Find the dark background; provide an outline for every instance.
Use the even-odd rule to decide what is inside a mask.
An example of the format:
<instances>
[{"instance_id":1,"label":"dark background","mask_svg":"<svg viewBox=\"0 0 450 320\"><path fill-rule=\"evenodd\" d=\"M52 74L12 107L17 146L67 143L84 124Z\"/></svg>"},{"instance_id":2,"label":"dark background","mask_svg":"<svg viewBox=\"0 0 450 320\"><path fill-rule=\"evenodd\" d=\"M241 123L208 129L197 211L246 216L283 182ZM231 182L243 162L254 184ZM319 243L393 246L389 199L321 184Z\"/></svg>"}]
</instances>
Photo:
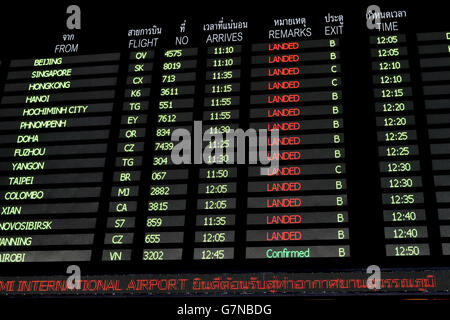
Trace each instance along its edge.
<instances>
[{"instance_id":1,"label":"dark background","mask_svg":"<svg viewBox=\"0 0 450 320\"><path fill-rule=\"evenodd\" d=\"M139 262L142 231L137 223L133 262L100 263L103 235L101 230L96 238L97 248L94 252L95 263L79 264L84 274L121 273L171 273L291 271L302 272L365 270L368 265L377 264L383 269L437 268L450 266L450 259L441 255L439 232L428 148L426 138L423 101L421 97L420 74L415 33L427 31L445 31L448 26L446 10L438 4L416 5L390 2L377 4L384 10L406 10L409 18L401 20L401 30L407 36L413 92L417 100L415 104L417 128L422 167L428 230L431 255L427 257L385 258L381 195L378 168L377 147L369 41L369 33L365 27L365 15L367 3L332 3L313 1L255 3L210 1L202 3L160 3L155 1L110 3L81 1L80 5L82 12L82 29L80 33L80 54L122 51L126 57L127 28L152 25L170 25L171 21L192 18L200 25L203 21L214 22L223 17L238 20L249 17L250 43L266 42L264 30L273 17L307 17L314 27L328 13L344 14L344 34L340 39L343 92L345 148L346 152L351 258L339 259L317 259L297 261L243 261L244 244L234 252L237 259L229 261L193 261L154 263ZM66 6L73 3L53 2L28 3L2 3L0 14L0 58L4 61L11 59L50 56L56 43L61 43L61 35L65 32ZM67 263L44 264L2 265L0 271L1 275L41 275L64 274ZM109 188L105 188L101 201L102 208L107 208ZM98 226L105 226L106 215L99 214ZM249 96L243 81L241 96ZM246 220L240 224L242 239ZM115 149L115 141L111 140L109 150ZM196 100L204 87L200 83ZM245 205L245 198L241 197L239 207ZM108 160L108 170L112 171L112 161ZM241 124L244 129L246 118L242 117ZM120 110L120 103L115 103L115 110ZM126 65L122 58L121 73ZM6 69L2 68L1 75L4 79ZM195 208L195 200L187 205ZM142 181L141 186L148 185L149 181ZM192 257L188 249L183 254ZM119 74L119 79L125 79L124 74ZM158 79L157 70L152 79ZM193 40L201 44L201 38ZM249 58L243 51L243 59ZM317 34L313 38L324 38ZM142 176L149 170L144 168ZM117 136L112 129L111 136ZM118 125L119 116L114 120ZM157 49L157 56L162 52ZM162 42L158 47L164 47Z\"/></svg>"}]
</instances>

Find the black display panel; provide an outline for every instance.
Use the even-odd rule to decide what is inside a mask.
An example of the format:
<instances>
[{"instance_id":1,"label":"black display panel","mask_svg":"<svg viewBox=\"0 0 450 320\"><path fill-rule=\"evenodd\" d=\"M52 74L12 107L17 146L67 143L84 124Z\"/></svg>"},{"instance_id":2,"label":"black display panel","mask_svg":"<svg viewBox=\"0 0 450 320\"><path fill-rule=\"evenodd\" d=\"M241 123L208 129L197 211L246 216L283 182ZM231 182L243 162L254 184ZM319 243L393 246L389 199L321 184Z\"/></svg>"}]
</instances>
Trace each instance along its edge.
<instances>
[{"instance_id":1,"label":"black display panel","mask_svg":"<svg viewBox=\"0 0 450 320\"><path fill-rule=\"evenodd\" d=\"M397 4L296 4L290 9L203 13L192 6L175 12L136 3L103 6L90 3L31 4L25 9L12 5L1 13L0 88L0 294L107 295L155 295L258 294L262 295L445 294L450 287L450 34L443 12L428 8Z\"/></svg>"}]
</instances>

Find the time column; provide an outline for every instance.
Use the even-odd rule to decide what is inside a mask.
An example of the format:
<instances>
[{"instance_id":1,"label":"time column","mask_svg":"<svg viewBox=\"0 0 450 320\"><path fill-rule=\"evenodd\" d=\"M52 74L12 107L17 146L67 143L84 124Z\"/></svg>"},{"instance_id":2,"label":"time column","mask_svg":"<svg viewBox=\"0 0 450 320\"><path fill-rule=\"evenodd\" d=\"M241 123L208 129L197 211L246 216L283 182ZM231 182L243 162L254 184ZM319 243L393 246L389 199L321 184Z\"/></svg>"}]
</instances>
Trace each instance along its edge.
<instances>
[{"instance_id":1,"label":"time column","mask_svg":"<svg viewBox=\"0 0 450 320\"><path fill-rule=\"evenodd\" d=\"M149 51L136 51L130 53L126 83L125 98L120 119L120 127L117 148L117 156L115 160L115 169L113 175L113 185L111 189L111 200L109 204L109 210L110 216L107 221L104 243L107 247L103 252L102 261L126 261L132 259L132 247L134 240L134 234L133 230L136 226L136 214L138 206L138 200L144 144L146 134L147 114L152 77L151 73L153 65L154 50Z\"/></svg>"},{"instance_id":2,"label":"time column","mask_svg":"<svg viewBox=\"0 0 450 320\"><path fill-rule=\"evenodd\" d=\"M238 127L240 98L241 58L241 45L221 45L208 47L207 52L208 56L206 64L207 69L206 76L204 107L202 118L205 123L205 135L204 140L208 140L204 146L205 153L202 158L206 163L207 168L200 169L200 181L198 185L198 194L197 207L198 213L196 223L194 260L234 259L234 245L235 237L235 218L237 183L237 167L233 165L236 158L234 142L225 134ZM216 139L223 135L224 139Z\"/></svg>"},{"instance_id":3,"label":"time column","mask_svg":"<svg viewBox=\"0 0 450 320\"><path fill-rule=\"evenodd\" d=\"M385 34L370 37L371 49L375 103L380 176L384 225L385 248L387 256L410 256L429 255L428 233L426 225L426 214L424 206L424 197L422 185L421 167L413 99L406 38L404 34Z\"/></svg>"}]
</instances>

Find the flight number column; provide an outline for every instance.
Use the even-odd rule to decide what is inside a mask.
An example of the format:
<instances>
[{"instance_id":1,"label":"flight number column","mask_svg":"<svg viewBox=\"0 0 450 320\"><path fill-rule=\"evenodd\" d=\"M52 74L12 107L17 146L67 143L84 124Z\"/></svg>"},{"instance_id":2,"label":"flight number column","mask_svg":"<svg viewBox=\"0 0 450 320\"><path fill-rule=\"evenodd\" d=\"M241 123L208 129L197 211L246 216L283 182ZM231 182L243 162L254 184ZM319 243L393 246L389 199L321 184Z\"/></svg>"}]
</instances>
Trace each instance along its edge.
<instances>
[{"instance_id":1,"label":"flight number column","mask_svg":"<svg viewBox=\"0 0 450 320\"><path fill-rule=\"evenodd\" d=\"M160 92L155 112L154 126L151 128L153 137L151 167L151 182L148 194L149 198L146 217L143 258L144 261L161 260L181 260L183 253L184 236L188 195L188 186L190 179L190 163L181 162L182 158L187 155L182 152L178 154L181 159L172 159L171 154L176 142L170 139L175 129L184 129L192 133L192 128L197 60L197 48L184 48L163 49L161 66Z\"/></svg>"},{"instance_id":2,"label":"flight number column","mask_svg":"<svg viewBox=\"0 0 450 320\"><path fill-rule=\"evenodd\" d=\"M148 117L147 113L149 108L150 87L152 79L152 75L154 50L138 51L130 52L127 73L122 111L120 119L120 128L116 152L117 156L115 160L115 170L113 174L113 185L111 191L111 200L109 204L109 216L107 221L102 261L126 261L132 259L132 248L135 236L134 231L136 224L136 215L138 211L139 187L141 179L141 172Z\"/></svg>"}]
</instances>

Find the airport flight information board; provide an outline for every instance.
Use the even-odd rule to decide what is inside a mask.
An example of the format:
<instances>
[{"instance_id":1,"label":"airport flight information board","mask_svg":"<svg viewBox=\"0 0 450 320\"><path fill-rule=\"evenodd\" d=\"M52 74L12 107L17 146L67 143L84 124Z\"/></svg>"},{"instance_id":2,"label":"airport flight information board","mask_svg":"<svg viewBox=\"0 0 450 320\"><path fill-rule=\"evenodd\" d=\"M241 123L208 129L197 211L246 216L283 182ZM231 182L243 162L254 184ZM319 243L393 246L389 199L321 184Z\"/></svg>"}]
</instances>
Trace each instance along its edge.
<instances>
[{"instance_id":1,"label":"airport flight information board","mask_svg":"<svg viewBox=\"0 0 450 320\"><path fill-rule=\"evenodd\" d=\"M434 8L387 5L300 6L278 12L223 14L202 7L172 14L136 3L109 6L57 4L8 9L1 12L0 87L0 294L122 295L261 294L432 293L446 293L450 288L450 27Z\"/></svg>"}]
</instances>

